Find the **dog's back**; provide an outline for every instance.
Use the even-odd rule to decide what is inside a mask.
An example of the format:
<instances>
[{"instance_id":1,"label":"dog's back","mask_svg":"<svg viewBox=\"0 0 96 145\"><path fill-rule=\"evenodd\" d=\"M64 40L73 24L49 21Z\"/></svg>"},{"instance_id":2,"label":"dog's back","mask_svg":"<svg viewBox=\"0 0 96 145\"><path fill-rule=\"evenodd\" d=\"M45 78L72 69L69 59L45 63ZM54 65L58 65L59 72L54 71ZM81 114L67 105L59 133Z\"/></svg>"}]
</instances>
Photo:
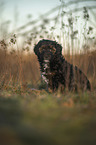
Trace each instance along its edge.
<instances>
[{"instance_id":1,"label":"dog's back","mask_svg":"<svg viewBox=\"0 0 96 145\"><path fill-rule=\"evenodd\" d=\"M65 80L65 84L64 82L65 86L65 88L68 88L69 90L76 91L80 90L84 91L87 90L91 90L91 86L89 81L86 76L77 66L73 66L73 65L64 60L63 65L63 69L64 75L63 76L63 80Z\"/></svg>"}]
</instances>

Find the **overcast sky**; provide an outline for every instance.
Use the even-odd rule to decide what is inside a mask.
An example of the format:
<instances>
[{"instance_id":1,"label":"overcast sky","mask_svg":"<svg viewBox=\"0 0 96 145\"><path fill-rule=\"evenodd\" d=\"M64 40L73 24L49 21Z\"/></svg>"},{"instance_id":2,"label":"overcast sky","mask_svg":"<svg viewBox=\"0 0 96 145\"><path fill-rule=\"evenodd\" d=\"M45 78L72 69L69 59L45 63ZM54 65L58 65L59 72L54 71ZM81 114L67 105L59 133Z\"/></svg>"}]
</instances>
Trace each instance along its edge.
<instances>
[{"instance_id":1,"label":"overcast sky","mask_svg":"<svg viewBox=\"0 0 96 145\"><path fill-rule=\"evenodd\" d=\"M59 5L60 5L60 0L0 0L0 4L2 2L6 3L4 5L4 17L8 19L10 19L14 18L14 12L16 8L19 14L20 19L24 20L23 19L29 14L32 14L33 17L37 17L38 15L42 14L55 7ZM96 5L96 2L94 2L90 0L90 2L87 2L85 5L85 6L89 3L89 6L92 2L92 5ZM63 0L67 2L70 0Z\"/></svg>"},{"instance_id":2,"label":"overcast sky","mask_svg":"<svg viewBox=\"0 0 96 145\"><path fill-rule=\"evenodd\" d=\"M2 13L0 15L1 15L3 19L1 20L5 21L10 20L11 22L11 24L9 30L12 29L10 30L14 29L13 30L17 27L22 26L28 22L28 21L33 20L37 18L42 14L44 14L53 8L54 8L60 5L61 4L60 0L0 0L0 4L4 3L3 6L2 10L0 5L0 10ZM68 8L69 12L72 8L72 7L77 8L80 6L81 7L86 6L90 5L88 6L95 6L96 4L96 0L92 1L90 0L88 3L88 0L85 2L83 2L76 5L69 5ZM72 1L76 1L74 0L62 0L65 2ZM27 15L28 17L29 14L33 16L29 19L28 19ZM64 10L66 11L67 8L65 6ZM17 22L16 19L16 12L17 14ZM58 8L57 15L59 11L59 10ZM91 19L93 19L92 17ZM1 22L2 24L2 21Z\"/></svg>"},{"instance_id":3,"label":"overcast sky","mask_svg":"<svg viewBox=\"0 0 96 145\"><path fill-rule=\"evenodd\" d=\"M2 1L4 4L3 17L5 20L9 20L14 21L14 13L18 12L16 13L18 13L19 24L24 25L22 24L27 22L27 15L30 14L31 14L33 19L38 17L41 14L45 14L43 13L47 12L53 8L61 4L60 0L0 0L0 4ZM91 2L92 1L88 2L84 5L87 5L89 3L90 6ZM96 6L96 2L92 2L92 6L93 5L95 4ZM70 0L63 0L67 2ZM69 8L70 10L70 5Z\"/></svg>"},{"instance_id":4,"label":"overcast sky","mask_svg":"<svg viewBox=\"0 0 96 145\"><path fill-rule=\"evenodd\" d=\"M3 2L5 2L4 6L4 10L3 14L6 19L8 19L13 20L14 18L14 14L15 12L13 11L17 11L19 15L18 14L19 20L21 20L21 23L25 22L26 20L27 22L27 15L30 14L31 14L33 19L37 17L41 14L43 14L53 8L59 5L60 5L60 1L58 0L3 0Z\"/></svg>"}]
</instances>

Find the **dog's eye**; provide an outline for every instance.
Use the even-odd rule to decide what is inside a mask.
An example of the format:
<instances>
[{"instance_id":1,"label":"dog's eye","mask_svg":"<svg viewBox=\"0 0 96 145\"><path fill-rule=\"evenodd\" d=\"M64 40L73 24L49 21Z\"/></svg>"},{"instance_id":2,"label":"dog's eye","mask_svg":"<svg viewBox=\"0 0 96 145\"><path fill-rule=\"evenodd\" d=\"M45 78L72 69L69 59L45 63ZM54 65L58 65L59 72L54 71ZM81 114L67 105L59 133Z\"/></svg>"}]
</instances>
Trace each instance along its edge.
<instances>
[{"instance_id":1,"label":"dog's eye","mask_svg":"<svg viewBox=\"0 0 96 145\"><path fill-rule=\"evenodd\" d=\"M44 47L40 47L39 50L40 54L44 49Z\"/></svg>"},{"instance_id":2,"label":"dog's eye","mask_svg":"<svg viewBox=\"0 0 96 145\"><path fill-rule=\"evenodd\" d=\"M50 50L53 54L57 51L56 50L53 46Z\"/></svg>"},{"instance_id":3,"label":"dog's eye","mask_svg":"<svg viewBox=\"0 0 96 145\"><path fill-rule=\"evenodd\" d=\"M46 45L42 45L39 49L39 52L42 53L42 51L46 49Z\"/></svg>"}]
</instances>

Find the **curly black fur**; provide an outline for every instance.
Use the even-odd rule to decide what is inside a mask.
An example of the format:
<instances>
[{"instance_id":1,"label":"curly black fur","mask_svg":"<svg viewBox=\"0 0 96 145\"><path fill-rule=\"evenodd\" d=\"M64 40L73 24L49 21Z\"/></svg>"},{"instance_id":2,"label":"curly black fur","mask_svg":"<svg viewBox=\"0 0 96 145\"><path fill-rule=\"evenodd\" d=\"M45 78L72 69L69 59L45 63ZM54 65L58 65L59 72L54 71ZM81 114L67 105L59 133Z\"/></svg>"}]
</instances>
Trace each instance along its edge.
<instances>
[{"instance_id":1,"label":"curly black fur","mask_svg":"<svg viewBox=\"0 0 96 145\"><path fill-rule=\"evenodd\" d=\"M39 41L37 45L34 47L34 51L38 58L40 64L41 72L43 78L48 85L48 88L53 91L57 90L60 87L62 87L64 91L66 89L74 91L78 91L79 89L84 91L85 90L91 90L90 82L81 70L75 66L75 67L71 64L66 61L62 55L62 46L55 41L48 40L44 40Z\"/></svg>"}]
</instances>

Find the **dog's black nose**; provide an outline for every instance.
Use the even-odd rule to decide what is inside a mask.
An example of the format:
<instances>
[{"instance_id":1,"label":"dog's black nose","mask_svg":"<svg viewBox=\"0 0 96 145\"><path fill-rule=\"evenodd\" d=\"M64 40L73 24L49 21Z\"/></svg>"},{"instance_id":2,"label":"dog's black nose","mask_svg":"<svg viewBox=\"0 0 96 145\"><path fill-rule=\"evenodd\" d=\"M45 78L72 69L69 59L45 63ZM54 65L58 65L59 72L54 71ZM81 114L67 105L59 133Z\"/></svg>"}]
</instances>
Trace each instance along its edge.
<instances>
[{"instance_id":1,"label":"dog's black nose","mask_svg":"<svg viewBox=\"0 0 96 145\"><path fill-rule=\"evenodd\" d=\"M44 60L50 60L51 58L51 53L47 51L48 52L44 53Z\"/></svg>"}]
</instances>

